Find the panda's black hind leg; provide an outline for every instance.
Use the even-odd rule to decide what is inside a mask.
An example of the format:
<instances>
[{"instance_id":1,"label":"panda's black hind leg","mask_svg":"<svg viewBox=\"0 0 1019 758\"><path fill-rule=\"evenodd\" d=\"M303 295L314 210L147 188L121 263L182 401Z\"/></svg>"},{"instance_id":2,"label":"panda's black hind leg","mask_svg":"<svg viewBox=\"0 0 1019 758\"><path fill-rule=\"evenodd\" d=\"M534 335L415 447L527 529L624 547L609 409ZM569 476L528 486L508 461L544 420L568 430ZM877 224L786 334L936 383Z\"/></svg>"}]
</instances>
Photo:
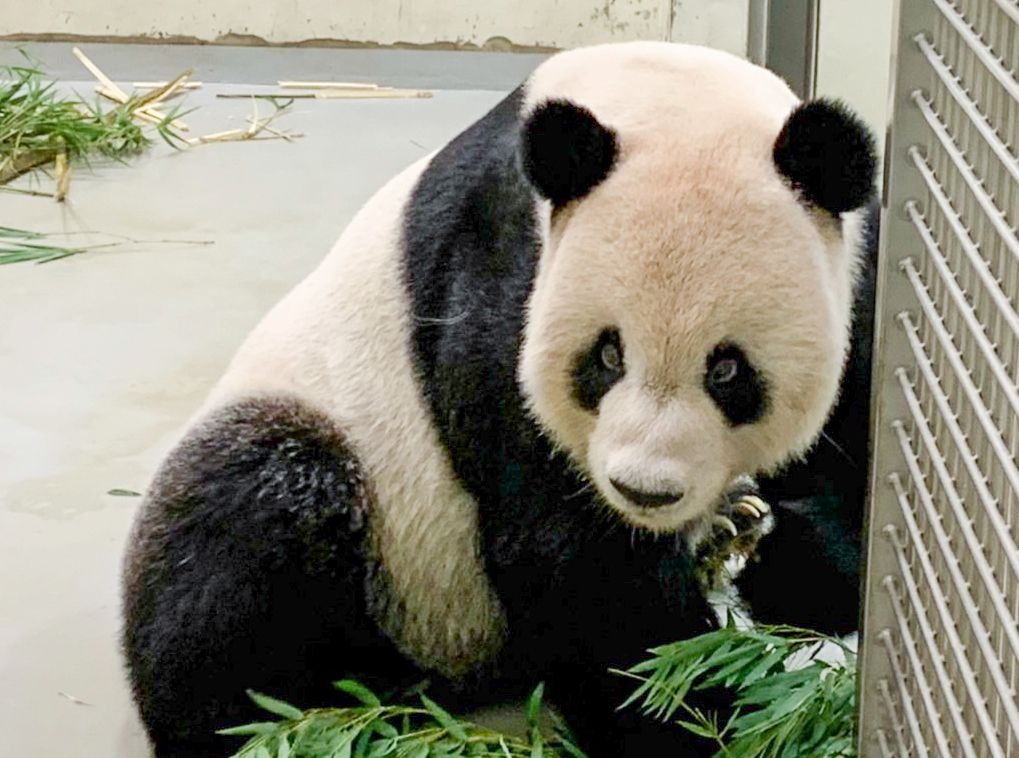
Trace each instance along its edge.
<instances>
[{"instance_id":1,"label":"panda's black hind leg","mask_svg":"<svg viewBox=\"0 0 1019 758\"><path fill-rule=\"evenodd\" d=\"M137 521L125 564L123 642L130 680L140 714L160 758L228 755L238 744L213 734L218 729L267 716L254 711L244 692L249 687L305 706L327 697L330 681L355 673L370 681L374 672L391 681L398 675L399 659L367 617L365 594L367 512L371 501L359 465L339 430L323 415L292 399L260 398L236 403L214 413L180 443L157 474ZM365 660L372 662L373 671L361 670Z\"/></svg>"}]
</instances>

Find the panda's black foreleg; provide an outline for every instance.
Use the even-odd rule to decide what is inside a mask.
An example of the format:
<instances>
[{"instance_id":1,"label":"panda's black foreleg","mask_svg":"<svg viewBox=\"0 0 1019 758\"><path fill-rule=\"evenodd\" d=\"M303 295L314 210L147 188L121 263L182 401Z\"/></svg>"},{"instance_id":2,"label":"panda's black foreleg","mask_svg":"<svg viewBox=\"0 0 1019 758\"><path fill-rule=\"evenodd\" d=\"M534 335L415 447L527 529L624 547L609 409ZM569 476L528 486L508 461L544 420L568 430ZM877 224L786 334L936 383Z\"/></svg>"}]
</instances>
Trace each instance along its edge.
<instances>
[{"instance_id":1,"label":"panda's black foreleg","mask_svg":"<svg viewBox=\"0 0 1019 758\"><path fill-rule=\"evenodd\" d=\"M637 703L619 711L619 707L640 684L615 674L604 676L584 676L574 671L551 687L551 694L556 696L555 703L577 742L589 758L622 758L652 756L666 758L696 758L713 754L712 743L671 723L660 722L651 716L642 714ZM726 704L696 693L687 701L706 712ZM679 713L676 717L689 720L686 713Z\"/></svg>"},{"instance_id":2,"label":"panda's black foreleg","mask_svg":"<svg viewBox=\"0 0 1019 758\"><path fill-rule=\"evenodd\" d=\"M673 724L660 722L642 714L637 704L620 708L641 683L620 672L650 657L649 648L706 632L718 625L698 583L690 555L674 536L654 537L647 535L635 537L622 533L592 543L560 568L561 582L539 602L532 601L526 623L535 625L527 635L534 670L546 679L548 700L559 710L584 751L592 758L608 758L656 756L683 758L712 754L713 750L705 740ZM708 711L725 709L732 700L712 693L695 705Z\"/></svg>"},{"instance_id":3,"label":"panda's black foreleg","mask_svg":"<svg viewBox=\"0 0 1019 758\"><path fill-rule=\"evenodd\" d=\"M160 758L227 756L237 744L214 734L216 729L269 717L255 710L244 693L249 688L304 705L328 703L329 682L351 673L371 684L374 673L388 682L397 677L398 658L367 618L364 591L366 564L364 546L369 496L356 459L338 430L322 415L293 400L259 399L239 402L217 412L188 435L161 467L139 515L125 566L123 643L131 685L143 721Z\"/></svg>"}]
</instances>

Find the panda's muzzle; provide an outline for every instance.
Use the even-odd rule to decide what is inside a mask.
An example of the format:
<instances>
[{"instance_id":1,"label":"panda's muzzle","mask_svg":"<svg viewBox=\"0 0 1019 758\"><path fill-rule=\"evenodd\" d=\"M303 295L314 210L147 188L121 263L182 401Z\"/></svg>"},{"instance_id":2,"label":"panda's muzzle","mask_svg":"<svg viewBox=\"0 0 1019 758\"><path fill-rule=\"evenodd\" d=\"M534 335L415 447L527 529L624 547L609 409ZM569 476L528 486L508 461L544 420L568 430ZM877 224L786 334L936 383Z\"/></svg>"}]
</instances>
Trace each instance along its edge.
<instances>
[{"instance_id":1,"label":"panda's muzzle","mask_svg":"<svg viewBox=\"0 0 1019 758\"><path fill-rule=\"evenodd\" d=\"M678 503L684 497L684 490L678 487L673 489L653 492L637 489L624 484L616 479L610 478L611 485L624 497L633 504L642 508L657 508Z\"/></svg>"}]
</instances>

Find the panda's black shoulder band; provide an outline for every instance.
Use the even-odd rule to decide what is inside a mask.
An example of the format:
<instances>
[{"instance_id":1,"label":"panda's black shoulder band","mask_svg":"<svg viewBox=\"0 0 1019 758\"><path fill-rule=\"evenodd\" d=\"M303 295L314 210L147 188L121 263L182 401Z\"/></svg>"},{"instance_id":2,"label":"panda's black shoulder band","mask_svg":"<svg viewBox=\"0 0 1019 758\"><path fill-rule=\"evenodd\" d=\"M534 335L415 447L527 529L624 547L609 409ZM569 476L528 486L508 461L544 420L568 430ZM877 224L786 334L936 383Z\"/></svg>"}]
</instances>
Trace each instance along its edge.
<instances>
[{"instance_id":1,"label":"panda's black shoulder band","mask_svg":"<svg viewBox=\"0 0 1019 758\"><path fill-rule=\"evenodd\" d=\"M866 204L874 194L877 168L875 140L867 126L840 101L819 99L800 104L790 115L774 144L773 157L776 168L808 202L835 214L854 210Z\"/></svg>"},{"instance_id":2,"label":"panda's black shoulder band","mask_svg":"<svg viewBox=\"0 0 1019 758\"><path fill-rule=\"evenodd\" d=\"M614 130L601 124L589 110L566 100L554 99L539 104L527 117L522 129L520 157L525 174L538 192L558 207L584 196L605 179L611 171L618 153L617 138Z\"/></svg>"}]
</instances>

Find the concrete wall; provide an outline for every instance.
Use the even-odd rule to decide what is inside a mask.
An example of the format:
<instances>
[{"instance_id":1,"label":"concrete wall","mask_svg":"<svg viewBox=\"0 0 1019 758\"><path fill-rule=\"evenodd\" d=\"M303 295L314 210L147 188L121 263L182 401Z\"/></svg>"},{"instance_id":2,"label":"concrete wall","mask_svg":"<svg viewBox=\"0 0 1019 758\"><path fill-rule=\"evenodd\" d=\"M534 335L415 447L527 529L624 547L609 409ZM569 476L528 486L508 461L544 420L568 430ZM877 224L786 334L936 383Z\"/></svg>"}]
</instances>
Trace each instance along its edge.
<instances>
[{"instance_id":1,"label":"concrete wall","mask_svg":"<svg viewBox=\"0 0 1019 758\"><path fill-rule=\"evenodd\" d=\"M16 10L0 13L0 35L57 35L129 38L175 38L206 41L242 41L284 43L326 40L384 45L405 44L491 47L561 48L622 39L669 39L699 42L739 52L745 51L748 0L478 0L455 2L442 0L176 0L167 3L148 0L3 0Z\"/></svg>"},{"instance_id":2,"label":"concrete wall","mask_svg":"<svg viewBox=\"0 0 1019 758\"><path fill-rule=\"evenodd\" d=\"M761 0L445 0L175 0L168 2L145 0L0 0L6 7L0 15L0 36L36 36L166 39L223 42L403 44L451 47L482 47L498 49L561 48L623 39L666 39L704 44L742 54L746 53L749 6ZM850 102L880 134L884 132L893 0L820 0L818 94L838 95ZM783 0L771 0L779 9Z\"/></svg>"},{"instance_id":3,"label":"concrete wall","mask_svg":"<svg viewBox=\"0 0 1019 758\"><path fill-rule=\"evenodd\" d=\"M894 0L820 0L817 84L817 94L841 97L857 111L883 141L888 112L887 107L890 67Z\"/></svg>"}]
</instances>

